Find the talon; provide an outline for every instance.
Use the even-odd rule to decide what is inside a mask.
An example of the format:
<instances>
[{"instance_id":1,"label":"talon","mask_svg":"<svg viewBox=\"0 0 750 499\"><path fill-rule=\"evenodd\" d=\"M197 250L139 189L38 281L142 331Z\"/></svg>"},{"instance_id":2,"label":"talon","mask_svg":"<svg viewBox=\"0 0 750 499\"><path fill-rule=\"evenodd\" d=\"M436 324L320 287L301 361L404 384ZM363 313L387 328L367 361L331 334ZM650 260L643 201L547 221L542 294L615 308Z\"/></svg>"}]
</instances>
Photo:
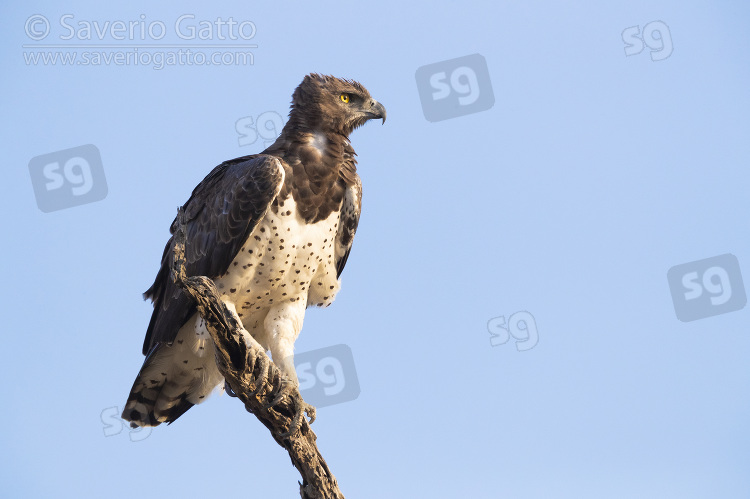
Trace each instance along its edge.
<instances>
[{"instance_id":1,"label":"talon","mask_svg":"<svg viewBox=\"0 0 750 499\"><path fill-rule=\"evenodd\" d=\"M316 409L314 406L305 403L304 411L307 415L309 418L309 424L311 424L315 421L316 417Z\"/></svg>"},{"instance_id":2,"label":"talon","mask_svg":"<svg viewBox=\"0 0 750 499\"><path fill-rule=\"evenodd\" d=\"M293 436L300 429L305 413L310 419L308 424L312 424L314 422L316 413L315 407L306 403L299 397L296 394L292 396L297 402L298 408L287 432L280 434L280 438L287 438Z\"/></svg>"},{"instance_id":3,"label":"talon","mask_svg":"<svg viewBox=\"0 0 750 499\"><path fill-rule=\"evenodd\" d=\"M301 425L302 421L304 417L304 410L299 410L295 415L295 417L293 418L288 431L281 434L280 435L281 438L287 438L295 434L299 429Z\"/></svg>"},{"instance_id":4,"label":"talon","mask_svg":"<svg viewBox=\"0 0 750 499\"><path fill-rule=\"evenodd\" d=\"M228 395L232 397L237 397L236 393L233 391L231 387L227 381L225 381L225 390Z\"/></svg>"},{"instance_id":5,"label":"talon","mask_svg":"<svg viewBox=\"0 0 750 499\"><path fill-rule=\"evenodd\" d=\"M266 383L268 374L269 366L269 358L263 354L258 356L258 360L260 363L260 370L258 375L256 378L256 388L251 392L250 392L252 396L257 396L262 390Z\"/></svg>"},{"instance_id":6,"label":"talon","mask_svg":"<svg viewBox=\"0 0 750 499\"><path fill-rule=\"evenodd\" d=\"M278 392L270 403L264 405L264 409L267 410L275 406L286 396L293 396L295 386L281 373L280 380L278 386L276 390Z\"/></svg>"}]
</instances>

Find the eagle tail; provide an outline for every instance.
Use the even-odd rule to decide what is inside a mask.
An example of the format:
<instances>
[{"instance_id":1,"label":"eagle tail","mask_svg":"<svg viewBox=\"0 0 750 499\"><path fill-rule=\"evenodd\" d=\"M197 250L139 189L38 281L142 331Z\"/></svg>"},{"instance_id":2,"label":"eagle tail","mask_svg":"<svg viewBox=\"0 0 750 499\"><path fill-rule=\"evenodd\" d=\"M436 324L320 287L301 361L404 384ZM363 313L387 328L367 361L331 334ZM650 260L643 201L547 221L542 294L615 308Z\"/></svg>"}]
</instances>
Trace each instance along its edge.
<instances>
[{"instance_id":1,"label":"eagle tail","mask_svg":"<svg viewBox=\"0 0 750 499\"><path fill-rule=\"evenodd\" d=\"M212 343L209 351L200 350L201 355L196 355L178 345L157 344L146 358L130 392L121 417L130 422L132 427L145 426L157 426L162 423L172 423L193 406L204 401L214 388L222 383L223 379L215 364Z\"/></svg>"},{"instance_id":2,"label":"eagle tail","mask_svg":"<svg viewBox=\"0 0 750 499\"><path fill-rule=\"evenodd\" d=\"M158 346L146 359L132 387L121 418L130 422L132 427L157 426L163 422L172 423L194 405L187 399L188 394L181 376L170 376L170 370L159 358L164 357Z\"/></svg>"}]
</instances>

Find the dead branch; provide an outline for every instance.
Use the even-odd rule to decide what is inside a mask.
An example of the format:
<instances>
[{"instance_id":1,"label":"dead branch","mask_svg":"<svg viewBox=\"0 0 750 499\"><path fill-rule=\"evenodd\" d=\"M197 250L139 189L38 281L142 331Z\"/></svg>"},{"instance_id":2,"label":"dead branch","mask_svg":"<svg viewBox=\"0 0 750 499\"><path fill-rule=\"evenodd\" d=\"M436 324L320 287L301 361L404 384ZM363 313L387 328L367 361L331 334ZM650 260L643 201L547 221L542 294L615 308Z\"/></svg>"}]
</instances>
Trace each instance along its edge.
<instances>
[{"instance_id":1,"label":"dead branch","mask_svg":"<svg viewBox=\"0 0 750 499\"><path fill-rule=\"evenodd\" d=\"M314 408L304 402L296 385L288 381L262 348L244 328L236 313L223 302L212 280L203 276L187 277L185 263L186 232L183 209L178 210L178 228L174 235L174 249L172 269L172 278L181 289L195 300L199 313L204 320L216 346L216 358L219 369L233 392L245 405L246 410L256 416L269 430L275 441L289 453L292 463L301 474L303 481L299 486L302 499L344 499L336 480L316 446L316 437L304 415L306 411L313 422L315 415Z\"/></svg>"}]
</instances>

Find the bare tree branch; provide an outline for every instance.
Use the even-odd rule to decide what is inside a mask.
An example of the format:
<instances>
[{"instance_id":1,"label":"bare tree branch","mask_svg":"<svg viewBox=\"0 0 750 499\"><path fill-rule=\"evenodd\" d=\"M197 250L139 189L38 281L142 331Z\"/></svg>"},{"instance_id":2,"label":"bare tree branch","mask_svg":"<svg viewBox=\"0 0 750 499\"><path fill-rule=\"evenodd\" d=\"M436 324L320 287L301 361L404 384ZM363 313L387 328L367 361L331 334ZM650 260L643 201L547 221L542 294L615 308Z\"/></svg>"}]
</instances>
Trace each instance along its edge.
<instances>
[{"instance_id":1,"label":"bare tree branch","mask_svg":"<svg viewBox=\"0 0 750 499\"><path fill-rule=\"evenodd\" d=\"M316 437L303 413L309 414L312 423L315 417L314 408L304 402L295 384L289 381L268 357L263 349L244 328L235 311L222 300L212 280L203 276L188 277L186 273L185 260L186 229L183 211L181 207L178 211L178 228L174 235L174 249L172 269L172 278L181 289L195 300L199 313L204 320L216 347L216 360L220 371L234 393L245 405L246 410L256 416L270 431L275 441L288 451L293 464L301 474L303 481L299 486L302 499L344 499L336 480L316 445Z\"/></svg>"}]
</instances>

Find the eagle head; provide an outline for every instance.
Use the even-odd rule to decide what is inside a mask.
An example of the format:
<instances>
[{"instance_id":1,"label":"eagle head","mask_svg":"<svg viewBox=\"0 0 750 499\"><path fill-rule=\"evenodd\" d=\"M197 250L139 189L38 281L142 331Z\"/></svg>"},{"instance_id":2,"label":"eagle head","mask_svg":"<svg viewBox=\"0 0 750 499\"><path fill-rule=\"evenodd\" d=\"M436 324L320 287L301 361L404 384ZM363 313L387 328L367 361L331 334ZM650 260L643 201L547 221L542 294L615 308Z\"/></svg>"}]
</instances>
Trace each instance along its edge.
<instances>
[{"instance_id":1,"label":"eagle head","mask_svg":"<svg viewBox=\"0 0 750 499\"><path fill-rule=\"evenodd\" d=\"M313 73L306 76L293 94L290 116L290 121L300 121L311 129L334 132L347 136L355 129L373 118L386 120L386 111L383 105L373 99L367 89L358 82Z\"/></svg>"}]
</instances>

